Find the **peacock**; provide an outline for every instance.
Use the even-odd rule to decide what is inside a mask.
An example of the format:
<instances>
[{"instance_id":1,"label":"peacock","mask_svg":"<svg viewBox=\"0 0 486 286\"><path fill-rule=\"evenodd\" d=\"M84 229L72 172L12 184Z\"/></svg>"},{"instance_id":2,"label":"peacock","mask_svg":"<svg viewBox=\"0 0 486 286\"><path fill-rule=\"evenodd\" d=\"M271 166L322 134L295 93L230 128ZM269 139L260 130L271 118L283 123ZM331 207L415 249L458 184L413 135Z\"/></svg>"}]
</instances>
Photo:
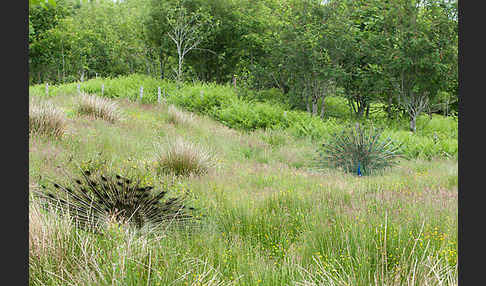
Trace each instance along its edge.
<instances>
[{"instance_id":1,"label":"peacock","mask_svg":"<svg viewBox=\"0 0 486 286\"><path fill-rule=\"evenodd\" d=\"M150 228L163 226L176 222L182 222L196 218L192 213L195 209L184 204L184 200L179 197L174 197L163 200L167 193L167 189L156 193L153 186L141 186L140 180L134 180L118 174L112 175L102 174L94 175L90 170L81 171L81 178L73 179L70 186L52 182L52 189L43 184L35 193L46 209L57 211L61 214L68 214L73 220L76 226L89 231L99 232L112 222L134 226L137 230L146 227Z\"/></svg>"}]
</instances>

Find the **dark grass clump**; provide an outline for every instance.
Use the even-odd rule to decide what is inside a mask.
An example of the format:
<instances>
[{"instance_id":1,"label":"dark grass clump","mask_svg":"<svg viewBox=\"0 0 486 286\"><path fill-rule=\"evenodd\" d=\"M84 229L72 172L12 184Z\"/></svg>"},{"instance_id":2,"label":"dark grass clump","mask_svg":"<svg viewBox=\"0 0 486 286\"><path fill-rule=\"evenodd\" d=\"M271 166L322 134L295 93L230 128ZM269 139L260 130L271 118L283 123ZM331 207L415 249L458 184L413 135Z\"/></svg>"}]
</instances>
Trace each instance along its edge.
<instances>
[{"instance_id":1,"label":"dark grass clump","mask_svg":"<svg viewBox=\"0 0 486 286\"><path fill-rule=\"evenodd\" d=\"M328 142L322 144L319 163L325 167L340 168L347 172L362 175L369 175L373 172L397 165L397 159L401 157L401 146L388 137L384 139L380 139L383 130L372 127L361 127L358 123L354 127L350 127L339 133L333 134Z\"/></svg>"},{"instance_id":2,"label":"dark grass clump","mask_svg":"<svg viewBox=\"0 0 486 286\"><path fill-rule=\"evenodd\" d=\"M81 177L72 179L69 186L53 182L52 187L41 186L43 190L36 191L37 196L41 199L41 203L49 210L55 211L63 215L69 215L75 225L83 229L99 233L113 224L133 226L137 229L153 229L161 227L166 227L170 224L178 224L195 218L191 213L195 208L185 206L183 197L174 197L165 199L168 190L156 192L153 186L142 186L139 180L135 180L119 175L100 174L96 175L87 169L81 173Z\"/></svg>"}]
</instances>

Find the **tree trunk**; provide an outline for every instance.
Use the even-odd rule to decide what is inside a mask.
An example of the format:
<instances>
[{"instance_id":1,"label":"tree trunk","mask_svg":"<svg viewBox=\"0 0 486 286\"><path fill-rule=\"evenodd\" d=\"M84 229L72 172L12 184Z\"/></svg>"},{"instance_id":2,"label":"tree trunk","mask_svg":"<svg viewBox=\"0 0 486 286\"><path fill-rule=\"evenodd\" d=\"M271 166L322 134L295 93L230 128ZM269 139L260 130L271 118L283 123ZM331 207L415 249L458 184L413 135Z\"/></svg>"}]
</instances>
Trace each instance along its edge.
<instances>
[{"instance_id":1,"label":"tree trunk","mask_svg":"<svg viewBox=\"0 0 486 286\"><path fill-rule=\"evenodd\" d=\"M410 132L411 130L414 134L416 131L416 115L412 115L411 117L410 124Z\"/></svg>"},{"instance_id":2,"label":"tree trunk","mask_svg":"<svg viewBox=\"0 0 486 286\"><path fill-rule=\"evenodd\" d=\"M160 79L164 79L165 75L164 77L164 64L161 58L160 60Z\"/></svg>"},{"instance_id":3,"label":"tree trunk","mask_svg":"<svg viewBox=\"0 0 486 286\"><path fill-rule=\"evenodd\" d=\"M392 109L391 111L392 105L392 97L389 93L388 98L388 105L386 111L388 115L388 119L391 120L392 118Z\"/></svg>"},{"instance_id":4,"label":"tree trunk","mask_svg":"<svg viewBox=\"0 0 486 286\"><path fill-rule=\"evenodd\" d=\"M318 107L317 98L314 94L312 97L312 114L313 116L317 116L317 111Z\"/></svg>"},{"instance_id":5,"label":"tree trunk","mask_svg":"<svg viewBox=\"0 0 486 286\"><path fill-rule=\"evenodd\" d=\"M179 57L178 72L177 76L177 80L180 84L182 77L182 57Z\"/></svg>"},{"instance_id":6,"label":"tree trunk","mask_svg":"<svg viewBox=\"0 0 486 286\"><path fill-rule=\"evenodd\" d=\"M310 95L308 95L305 91L303 92L305 97L306 103L306 109L309 114L311 112L310 107Z\"/></svg>"},{"instance_id":7,"label":"tree trunk","mask_svg":"<svg viewBox=\"0 0 486 286\"><path fill-rule=\"evenodd\" d=\"M322 98L321 107L320 118L322 119L324 118L325 104L324 106L325 101L325 97L324 95L320 98Z\"/></svg>"}]
</instances>

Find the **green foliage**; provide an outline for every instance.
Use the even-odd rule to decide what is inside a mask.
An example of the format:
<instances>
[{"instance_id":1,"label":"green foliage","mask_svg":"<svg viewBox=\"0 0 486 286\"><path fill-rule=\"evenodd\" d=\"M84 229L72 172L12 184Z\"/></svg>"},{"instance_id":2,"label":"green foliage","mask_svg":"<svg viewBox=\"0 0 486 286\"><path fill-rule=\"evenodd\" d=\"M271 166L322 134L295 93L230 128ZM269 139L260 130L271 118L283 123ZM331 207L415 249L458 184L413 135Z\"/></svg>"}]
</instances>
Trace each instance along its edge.
<instances>
[{"instance_id":1,"label":"green foliage","mask_svg":"<svg viewBox=\"0 0 486 286\"><path fill-rule=\"evenodd\" d=\"M286 109L290 109L289 99L288 96L283 93L280 89L274 88L259 90L254 91L250 89L244 88L240 88L238 91L238 96L246 101L253 102L257 102L268 103L273 105L277 105L282 108Z\"/></svg>"},{"instance_id":2,"label":"green foliage","mask_svg":"<svg viewBox=\"0 0 486 286\"><path fill-rule=\"evenodd\" d=\"M189 111L207 115L229 127L247 131L262 129L283 129L296 138L310 138L315 141L331 139L333 133L342 131L345 125L353 120L352 116L347 107L347 101L344 97L328 96L325 100L325 106L327 113L324 119L312 115L307 112L287 109L285 105L265 101L261 102L254 99L259 95L252 91L253 95L243 96L228 85L220 85L212 83L206 83L186 84L178 88L176 83L165 80L160 80L144 75L135 74L111 79L104 78L92 79L80 84L82 92L101 95L101 85L104 84L104 96L110 98L125 98L135 101L139 101L140 85L144 88L143 103L157 103L157 86L168 94L167 103L175 105ZM403 144L404 155L410 158L416 158L429 159L441 157L456 157L458 148L457 143L458 132L457 117L446 117L439 115L428 116L424 115L418 117L417 122L418 130L416 134L410 134L406 118L388 120L382 104L377 103L370 106L370 118L362 121L364 125L373 124L384 129L384 133ZM49 87L49 92L51 96L76 93L77 83L71 83L62 85L54 85ZM29 86L29 95L45 96L45 85ZM280 96L280 92L274 90L269 93Z\"/></svg>"},{"instance_id":3,"label":"green foliage","mask_svg":"<svg viewBox=\"0 0 486 286\"><path fill-rule=\"evenodd\" d=\"M191 86L186 86L181 90L169 98L169 102L183 107L190 111L211 115L217 114L220 109L230 105L234 99L234 93L231 88L224 86L208 83L210 84L198 84Z\"/></svg>"},{"instance_id":4,"label":"green foliage","mask_svg":"<svg viewBox=\"0 0 486 286\"><path fill-rule=\"evenodd\" d=\"M363 175L369 175L376 171L384 169L395 165L397 160L401 155L400 146L390 138L381 138L382 131L373 127L362 127L358 124L353 128L346 128L342 133L336 133L327 141L322 144L322 148L320 149L321 163L326 166L343 169L345 172L356 173L359 167Z\"/></svg>"},{"instance_id":5,"label":"green foliage","mask_svg":"<svg viewBox=\"0 0 486 286\"><path fill-rule=\"evenodd\" d=\"M154 64L150 61L151 53L145 46L140 18L144 16L145 11L142 4L144 0L128 1L124 3L103 0L96 3L84 3L75 9L70 1L63 4L59 2L55 10L63 9L69 12L58 12L55 17L48 15L44 17L33 12L29 15L36 35L34 41L29 44L30 73L30 81L38 83L48 81L52 83L71 82L84 78L93 77L97 74L104 77L123 75L150 70L155 71Z\"/></svg>"},{"instance_id":6,"label":"green foliage","mask_svg":"<svg viewBox=\"0 0 486 286\"><path fill-rule=\"evenodd\" d=\"M283 128L288 127L289 123L286 118L285 111L280 108L274 106L266 103L251 103L240 101L235 101L234 104L220 110L218 114L218 119L225 124L233 128L247 130L266 129Z\"/></svg>"}]
</instances>

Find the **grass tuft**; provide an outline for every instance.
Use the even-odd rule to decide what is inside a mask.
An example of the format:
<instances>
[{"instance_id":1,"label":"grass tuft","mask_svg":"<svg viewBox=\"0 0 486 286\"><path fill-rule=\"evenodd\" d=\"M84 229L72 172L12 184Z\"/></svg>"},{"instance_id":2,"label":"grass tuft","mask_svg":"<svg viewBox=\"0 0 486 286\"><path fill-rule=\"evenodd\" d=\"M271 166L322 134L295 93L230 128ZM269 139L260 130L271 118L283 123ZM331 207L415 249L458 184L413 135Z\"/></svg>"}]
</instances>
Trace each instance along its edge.
<instances>
[{"instance_id":1,"label":"grass tuft","mask_svg":"<svg viewBox=\"0 0 486 286\"><path fill-rule=\"evenodd\" d=\"M180 110L173 105L168 106L168 115L167 122L176 125L180 125L182 126L187 125L192 123L194 119L194 117L192 113L188 113Z\"/></svg>"},{"instance_id":2,"label":"grass tuft","mask_svg":"<svg viewBox=\"0 0 486 286\"><path fill-rule=\"evenodd\" d=\"M109 122L114 123L120 120L121 116L117 103L109 99L100 97L99 96L86 94L82 93L80 96L78 102L77 111L79 114L86 115L105 120Z\"/></svg>"},{"instance_id":3,"label":"grass tuft","mask_svg":"<svg viewBox=\"0 0 486 286\"><path fill-rule=\"evenodd\" d=\"M201 146L188 142L178 137L174 142L170 142L167 147L157 146L156 163L155 161L157 172L163 174L171 174L177 176L204 175L214 166L214 161L212 153Z\"/></svg>"},{"instance_id":4,"label":"grass tuft","mask_svg":"<svg viewBox=\"0 0 486 286\"><path fill-rule=\"evenodd\" d=\"M65 134L67 122L66 123L65 115L60 109L56 108L53 104L46 102L37 102L31 101L29 105L29 134L35 134L44 135L49 137L58 138L62 137Z\"/></svg>"}]
</instances>

